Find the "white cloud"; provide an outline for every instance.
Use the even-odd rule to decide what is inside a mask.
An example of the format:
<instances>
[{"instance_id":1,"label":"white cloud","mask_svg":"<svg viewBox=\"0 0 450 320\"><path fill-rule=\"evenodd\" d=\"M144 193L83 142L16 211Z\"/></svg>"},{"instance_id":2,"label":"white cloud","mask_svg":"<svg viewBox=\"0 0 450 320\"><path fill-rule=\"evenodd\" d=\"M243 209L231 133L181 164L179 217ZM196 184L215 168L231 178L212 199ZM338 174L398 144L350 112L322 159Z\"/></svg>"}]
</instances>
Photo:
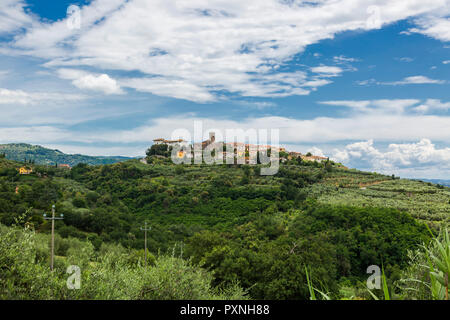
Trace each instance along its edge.
<instances>
[{"instance_id":1,"label":"white cloud","mask_svg":"<svg viewBox=\"0 0 450 320\"><path fill-rule=\"evenodd\" d=\"M341 55L339 56L334 56L333 59L336 63L345 63L361 61L359 59L348 57Z\"/></svg>"},{"instance_id":2,"label":"white cloud","mask_svg":"<svg viewBox=\"0 0 450 320\"><path fill-rule=\"evenodd\" d=\"M445 80L441 80L431 79L425 76L421 75L416 75L418 76L413 76L407 77L400 81L384 82L377 81L376 79L371 79L359 81L355 81L359 85L367 86L370 85L394 85L392 86L400 85L423 84L445 84L449 82ZM433 67L430 69L434 69L437 67Z\"/></svg>"},{"instance_id":3,"label":"white cloud","mask_svg":"<svg viewBox=\"0 0 450 320\"><path fill-rule=\"evenodd\" d=\"M280 129L280 143L290 144L309 143L326 143L340 141L368 140L375 137L379 141L409 141L421 139L425 137L439 141L450 141L450 135L450 117L417 114L413 115L406 115L393 113L386 110L386 112L377 114L361 114L343 118L335 118L321 117L309 120L294 119L283 117L269 116L257 118L247 118L240 121L204 118L189 114L172 117L154 119L150 124L129 130L104 132L93 136L88 133L77 135L77 139L86 142L111 142L136 143L149 141L160 136L170 137L173 131L180 128L185 128L192 133L194 121L202 121L204 127L213 128L224 131L231 128Z\"/></svg>"},{"instance_id":4,"label":"white cloud","mask_svg":"<svg viewBox=\"0 0 450 320\"><path fill-rule=\"evenodd\" d=\"M387 150L381 151L375 147L372 139L347 145L344 149L335 149L331 158L336 161L344 163L349 166L367 169L384 173L405 172L424 171L424 169L434 169L438 168L441 172L441 176L447 176L450 172L450 147L439 149L428 139L424 138L416 143L389 144Z\"/></svg>"},{"instance_id":5,"label":"white cloud","mask_svg":"<svg viewBox=\"0 0 450 320\"><path fill-rule=\"evenodd\" d=\"M413 76L407 77L400 81L390 82L384 82L380 84L391 85L399 85L418 84L444 84L448 82L444 80L439 80L431 79L425 76L419 75L417 76Z\"/></svg>"},{"instance_id":6,"label":"white cloud","mask_svg":"<svg viewBox=\"0 0 450 320\"><path fill-rule=\"evenodd\" d=\"M0 7L0 34L3 34L13 32L22 27L31 25L32 21L31 16L27 15L24 10L25 5L25 1L11 0L1 0Z\"/></svg>"},{"instance_id":7,"label":"white cloud","mask_svg":"<svg viewBox=\"0 0 450 320\"><path fill-rule=\"evenodd\" d=\"M342 106L355 109L356 110L366 110L367 108L371 103L371 101L367 100L357 100L359 101L353 100L340 100L338 101L323 101L319 102L319 103L327 105L338 106Z\"/></svg>"},{"instance_id":8,"label":"white cloud","mask_svg":"<svg viewBox=\"0 0 450 320\"><path fill-rule=\"evenodd\" d=\"M89 73L79 70L71 69L67 69L63 68L58 70L58 73L61 78L66 79L73 80L72 84L81 89L84 89L102 92L106 94L122 94L124 93L118 84L116 80L110 77L106 74L95 74Z\"/></svg>"},{"instance_id":9,"label":"white cloud","mask_svg":"<svg viewBox=\"0 0 450 320\"><path fill-rule=\"evenodd\" d=\"M443 41L450 41L450 21L449 17L428 15L422 18L416 20L416 24L418 24L419 28L412 28L407 31L413 33L418 33ZM450 7L447 2L447 7L439 15L448 15L450 12Z\"/></svg>"},{"instance_id":10,"label":"white cloud","mask_svg":"<svg viewBox=\"0 0 450 320\"><path fill-rule=\"evenodd\" d=\"M325 155L322 150L316 147L312 147L307 150L307 154L309 152L313 155L320 156L324 157Z\"/></svg>"},{"instance_id":11,"label":"white cloud","mask_svg":"<svg viewBox=\"0 0 450 320\"><path fill-rule=\"evenodd\" d=\"M117 84L116 80L112 79L106 74L102 74L97 76L89 74L73 81L74 85L81 89L85 89L104 92L106 94L122 94L123 92Z\"/></svg>"},{"instance_id":12,"label":"white cloud","mask_svg":"<svg viewBox=\"0 0 450 320\"><path fill-rule=\"evenodd\" d=\"M450 103L434 99L423 101L412 99L381 99L362 101L326 101L322 104L347 107L349 112L342 117L337 118L327 117L319 117L306 120L275 116L267 116L237 120L216 119L201 117L194 114L183 114L170 117L152 119L148 124L128 130L112 130L72 132L71 140L75 142L92 143L150 143L152 139L162 136L169 137L174 130L180 128L185 128L192 131L194 120L202 121L206 127L217 128L224 130L228 128L248 128L263 129L278 128L280 132L280 143L291 144L318 143L327 143L339 141L348 141L376 139L381 142L408 141L420 140L425 137L435 141L450 141L450 116L427 114L436 111L448 109ZM73 110L72 114L54 109L46 109L53 115L47 119L39 119L40 108L29 114L30 124L47 123L59 123L55 120L67 118L72 121L80 121L80 119L94 119L104 116L102 109L90 114L87 107ZM7 102L25 100L25 104L29 102L27 95L23 96L20 92L17 96ZM10 111L5 111L6 118L10 119L7 126L14 126L14 117ZM18 115L27 111L8 107L8 110L17 110ZM55 136L58 141L63 142L66 136ZM427 106L427 110L415 110L422 105ZM24 120L17 120L16 125L25 124ZM9 139L16 139L13 134ZM110 115L115 111L110 110ZM56 117L54 122L51 117Z\"/></svg>"},{"instance_id":13,"label":"white cloud","mask_svg":"<svg viewBox=\"0 0 450 320\"><path fill-rule=\"evenodd\" d=\"M65 139L68 141L71 140L71 133L65 130L57 128L50 126L28 126L24 127L0 127L0 143L10 143L14 142L21 143L35 143L39 144L57 140L61 141Z\"/></svg>"},{"instance_id":14,"label":"white cloud","mask_svg":"<svg viewBox=\"0 0 450 320\"><path fill-rule=\"evenodd\" d=\"M41 102L59 102L69 100L75 101L84 99L85 97L81 95L77 94L60 93L42 92L26 92L22 90L11 90L3 88L0 88L0 104L17 104L26 105L35 104Z\"/></svg>"},{"instance_id":15,"label":"white cloud","mask_svg":"<svg viewBox=\"0 0 450 320\"><path fill-rule=\"evenodd\" d=\"M401 57L399 58L395 58L395 60L403 62L405 62L409 63L414 61L414 59L409 57Z\"/></svg>"},{"instance_id":16,"label":"white cloud","mask_svg":"<svg viewBox=\"0 0 450 320\"><path fill-rule=\"evenodd\" d=\"M448 0L439 0L428 3L418 0L405 1L401 0L382 1L370 0L328 0L308 2L268 0L263 3L258 0L239 1L235 0L200 0L169 2L162 0L146 1L97 0L81 8L81 29L68 29L66 19L55 22L34 22L27 32L17 36L3 52L32 55L51 60L47 63L47 67L76 67L87 66L98 69L97 73L106 74L105 70L138 71L143 74L143 79L116 79L118 83L124 82L135 89L156 94L202 102L220 100L222 91L244 96L278 97L309 94L310 90L331 83L322 78L340 75L345 71L333 66L305 67L305 77L300 80L299 73L283 72L279 78L279 67L310 45L344 31L377 28L382 25L432 12L444 12ZM100 79L89 78L76 82L80 87L98 88L97 83L101 80L103 90L105 83L113 84L104 76ZM367 22L373 13L367 8L377 4L380 14L376 26ZM349 58L341 56L337 60L350 62Z\"/></svg>"},{"instance_id":17,"label":"white cloud","mask_svg":"<svg viewBox=\"0 0 450 320\"><path fill-rule=\"evenodd\" d=\"M324 79L317 78L304 82L303 85L305 87L310 87L314 89L318 87L326 85L332 83L332 81Z\"/></svg>"},{"instance_id":18,"label":"white cloud","mask_svg":"<svg viewBox=\"0 0 450 320\"><path fill-rule=\"evenodd\" d=\"M311 68L311 69L312 72L321 74L324 76L336 76L342 73L343 71L340 67L332 66L320 66Z\"/></svg>"},{"instance_id":19,"label":"white cloud","mask_svg":"<svg viewBox=\"0 0 450 320\"><path fill-rule=\"evenodd\" d=\"M182 79L171 79L160 77L154 77L152 78L141 78L125 79L121 80L120 84L125 87L133 88L138 91L151 93L162 96L169 96L180 99L192 100L198 102L216 101L216 97L205 88L192 84Z\"/></svg>"},{"instance_id":20,"label":"white cloud","mask_svg":"<svg viewBox=\"0 0 450 320\"><path fill-rule=\"evenodd\" d=\"M202 121L205 127L223 130L231 128L240 128L245 129L249 128L262 129L278 128L280 132L280 142L292 144L299 143L325 143L334 141L357 140L369 139L376 136L379 141L397 141L415 139L421 136L427 136L438 141L445 141L450 139L450 134L445 130L450 124L450 119L441 117L426 116L406 117L391 117L387 116L374 118L373 116L340 119L326 118L318 118L311 120L300 120L281 117L272 117L250 118L241 121L225 120L219 120L197 117L190 115L182 115L175 117L155 119L147 125L128 130L122 130L70 132L64 135L59 134L46 136L44 135L33 138L36 143L63 142L70 137L70 141L86 143L150 143L152 139L162 136L170 137L173 131L180 128L185 128L193 132L193 121ZM2 132L2 138L6 141L11 140L18 141L22 138L11 129ZM25 127L19 127L18 131L27 131Z\"/></svg>"},{"instance_id":21,"label":"white cloud","mask_svg":"<svg viewBox=\"0 0 450 320\"><path fill-rule=\"evenodd\" d=\"M70 59L74 57L74 46L79 39L91 28L98 27L103 19L108 17L116 10L124 4L124 0L94 0L88 5L83 6L80 11L81 19L81 28L78 29L69 27L70 17L53 22L41 21L34 21L31 27L28 28L25 33L15 38L15 48L26 52L31 55L40 57L46 59L53 58ZM12 2L23 2L15 0L8 0Z\"/></svg>"},{"instance_id":22,"label":"white cloud","mask_svg":"<svg viewBox=\"0 0 450 320\"><path fill-rule=\"evenodd\" d=\"M89 96L64 92L49 92L35 91L15 90L0 88L0 127L22 127L29 126L38 127L44 125L52 125L63 126L72 125L99 119L110 118L122 116L132 112L116 106L95 106L93 109ZM17 138L14 134L8 137L13 141ZM35 142L40 143L37 139Z\"/></svg>"},{"instance_id":23,"label":"white cloud","mask_svg":"<svg viewBox=\"0 0 450 320\"><path fill-rule=\"evenodd\" d=\"M442 62L444 63L442 64L450 64L450 60L446 60Z\"/></svg>"},{"instance_id":24,"label":"white cloud","mask_svg":"<svg viewBox=\"0 0 450 320\"><path fill-rule=\"evenodd\" d=\"M414 99L381 99L377 100L359 100L325 101L318 102L327 105L347 107L352 109L352 111L368 113L373 113L371 114L379 113L384 114L393 112L399 114L403 113L407 107L411 107L420 103L420 100Z\"/></svg>"},{"instance_id":25,"label":"white cloud","mask_svg":"<svg viewBox=\"0 0 450 320\"><path fill-rule=\"evenodd\" d=\"M248 107L262 110L263 109L276 107L277 105L276 103L264 101L238 101L237 104Z\"/></svg>"},{"instance_id":26,"label":"white cloud","mask_svg":"<svg viewBox=\"0 0 450 320\"><path fill-rule=\"evenodd\" d=\"M427 99L425 103L418 106L413 109L414 111L424 113L429 111L433 111L440 110L445 111L450 109L450 102L444 103L437 99Z\"/></svg>"}]
</instances>

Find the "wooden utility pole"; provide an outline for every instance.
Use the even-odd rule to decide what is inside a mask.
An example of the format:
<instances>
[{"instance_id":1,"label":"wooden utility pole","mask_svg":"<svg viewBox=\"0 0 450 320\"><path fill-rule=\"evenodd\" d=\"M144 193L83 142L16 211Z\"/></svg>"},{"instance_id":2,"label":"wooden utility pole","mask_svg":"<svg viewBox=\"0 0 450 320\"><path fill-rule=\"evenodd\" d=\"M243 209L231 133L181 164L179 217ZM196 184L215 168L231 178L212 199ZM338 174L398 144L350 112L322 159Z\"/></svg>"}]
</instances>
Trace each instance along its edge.
<instances>
[{"instance_id":1,"label":"wooden utility pole","mask_svg":"<svg viewBox=\"0 0 450 320\"><path fill-rule=\"evenodd\" d=\"M55 205L52 205L52 218L46 217L46 214L44 214L44 219L53 221L52 222L51 233L51 257L50 268L52 272L54 268L54 228L55 220L62 220L63 218L63 214L60 215L60 217L55 217Z\"/></svg>"},{"instance_id":2,"label":"wooden utility pole","mask_svg":"<svg viewBox=\"0 0 450 320\"><path fill-rule=\"evenodd\" d=\"M140 228L143 232L144 230L145 238L145 267L147 267L147 231L150 231L151 229L151 227L147 228L147 222L145 222L145 225L143 229L142 227Z\"/></svg>"}]
</instances>

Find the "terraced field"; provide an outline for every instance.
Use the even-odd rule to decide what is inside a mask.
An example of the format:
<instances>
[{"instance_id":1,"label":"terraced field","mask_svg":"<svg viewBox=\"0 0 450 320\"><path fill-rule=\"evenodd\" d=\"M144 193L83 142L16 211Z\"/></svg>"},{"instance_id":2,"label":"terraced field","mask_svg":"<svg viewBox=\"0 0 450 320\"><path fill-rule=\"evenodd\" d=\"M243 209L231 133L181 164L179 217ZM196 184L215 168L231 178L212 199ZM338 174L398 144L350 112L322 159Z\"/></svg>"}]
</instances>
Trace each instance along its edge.
<instances>
[{"instance_id":1,"label":"terraced field","mask_svg":"<svg viewBox=\"0 0 450 320\"><path fill-rule=\"evenodd\" d=\"M348 175L340 179L336 176L327 178L323 183L314 184L311 188L319 203L338 205L348 205L378 207L389 207L409 212L412 216L418 219L423 220L431 224L448 224L450 221L450 188L446 187L439 187L430 183L405 179L396 180L379 177L375 175L366 179L361 179L356 177L352 180Z\"/></svg>"}]
</instances>

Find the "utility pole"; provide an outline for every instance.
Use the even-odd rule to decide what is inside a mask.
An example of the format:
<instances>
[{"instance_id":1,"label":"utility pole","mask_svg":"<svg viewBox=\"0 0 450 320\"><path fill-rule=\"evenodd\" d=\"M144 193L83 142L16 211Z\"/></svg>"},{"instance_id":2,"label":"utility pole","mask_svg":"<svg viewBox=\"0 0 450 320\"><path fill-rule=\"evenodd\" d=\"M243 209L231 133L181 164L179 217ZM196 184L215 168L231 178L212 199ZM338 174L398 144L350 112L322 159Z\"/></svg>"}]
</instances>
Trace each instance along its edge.
<instances>
[{"instance_id":1,"label":"utility pole","mask_svg":"<svg viewBox=\"0 0 450 320\"><path fill-rule=\"evenodd\" d=\"M62 220L63 218L63 214L60 215L60 217L55 217L55 205L52 205L52 218L46 217L46 214L43 215L45 220L50 220L52 221L51 234L51 262L50 267L51 271L53 271L54 265L54 228L55 220Z\"/></svg>"},{"instance_id":2,"label":"utility pole","mask_svg":"<svg viewBox=\"0 0 450 320\"><path fill-rule=\"evenodd\" d=\"M145 225L143 229L141 226L140 230L144 231L145 237L145 266L147 269L147 231L150 231L151 229L151 227L147 228L147 223L145 220Z\"/></svg>"}]
</instances>

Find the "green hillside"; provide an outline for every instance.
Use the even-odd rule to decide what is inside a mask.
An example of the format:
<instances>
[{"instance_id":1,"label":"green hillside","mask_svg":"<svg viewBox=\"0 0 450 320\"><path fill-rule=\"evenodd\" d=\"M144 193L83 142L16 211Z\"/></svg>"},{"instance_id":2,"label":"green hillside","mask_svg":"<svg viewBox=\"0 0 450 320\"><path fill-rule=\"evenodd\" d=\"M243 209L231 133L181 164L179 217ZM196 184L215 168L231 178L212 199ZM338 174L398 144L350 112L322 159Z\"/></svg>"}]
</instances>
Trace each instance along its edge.
<instances>
[{"instance_id":1,"label":"green hillside","mask_svg":"<svg viewBox=\"0 0 450 320\"><path fill-rule=\"evenodd\" d=\"M321 182L314 185L311 189L311 194L315 196L320 204L341 205L351 205L361 207L384 207L393 208L407 212L415 218L426 222L431 226L450 221L450 188L426 182L406 179L380 179L370 175L364 177L363 172L353 173L349 171L333 172Z\"/></svg>"},{"instance_id":2,"label":"green hillside","mask_svg":"<svg viewBox=\"0 0 450 320\"><path fill-rule=\"evenodd\" d=\"M355 288L367 278L366 269L369 265L383 265L391 285L397 281L410 262L409 253L431 239L425 223L436 233L449 223L450 188L373 173L345 169L335 164L292 160L280 165L280 171L274 176L260 176L260 165L174 165L167 159L151 157L151 164L144 164L135 159L110 165L91 166L81 163L68 170L48 166L27 164L34 170L30 175L20 175L17 170L23 163L0 158L0 223L7 226L18 225L31 227L40 235L48 235L50 224L42 216L55 202L57 214L64 214L64 220L56 222L58 255L65 258L71 255L71 242L81 241L92 247L91 264L100 261L106 245L121 246L131 258L143 249L144 234L140 229L146 220L151 228L148 237L149 251L157 258L166 253L189 260L193 265L211 273L211 287L217 289L238 284L252 299L310 299L305 267L311 272L313 283L320 283L324 290L336 297L347 288ZM367 293L357 292L365 298L371 298Z\"/></svg>"},{"instance_id":3,"label":"green hillside","mask_svg":"<svg viewBox=\"0 0 450 320\"><path fill-rule=\"evenodd\" d=\"M77 154L66 154L58 150L54 150L42 147L42 146L20 143L18 144L6 144L0 145L0 154L4 154L7 159L18 161L30 161L36 164L49 165L62 164L66 164L73 166L79 163L84 163L92 165L111 164L131 159L127 157L114 156L112 157L106 156L89 156Z\"/></svg>"}]
</instances>

